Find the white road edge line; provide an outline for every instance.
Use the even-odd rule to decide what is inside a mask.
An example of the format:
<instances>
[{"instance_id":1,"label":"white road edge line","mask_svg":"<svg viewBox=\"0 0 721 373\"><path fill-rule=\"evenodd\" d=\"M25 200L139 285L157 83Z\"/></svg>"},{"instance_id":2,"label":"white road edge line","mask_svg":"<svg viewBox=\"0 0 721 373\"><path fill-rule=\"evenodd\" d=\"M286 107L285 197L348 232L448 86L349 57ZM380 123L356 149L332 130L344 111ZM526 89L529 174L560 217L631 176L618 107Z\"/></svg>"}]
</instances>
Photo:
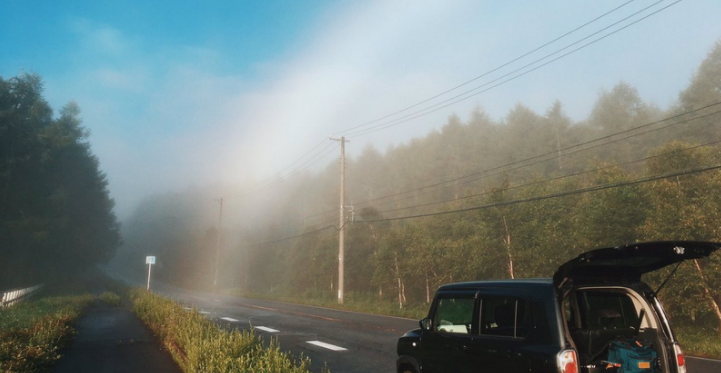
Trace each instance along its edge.
<instances>
[{"instance_id":1,"label":"white road edge line","mask_svg":"<svg viewBox=\"0 0 721 373\"><path fill-rule=\"evenodd\" d=\"M278 330L271 328L262 326L258 326L253 328L256 329L270 333L279 333L279 330Z\"/></svg>"},{"instance_id":2,"label":"white road edge line","mask_svg":"<svg viewBox=\"0 0 721 373\"><path fill-rule=\"evenodd\" d=\"M307 341L307 343L315 345L324 348L334 351L345 351L348 349L338 346L319 341Z\"/></svg>"},{"instance_id":3,"label":"white road edge line","mask_svg":"<svg viewBox=\"0 0 721 373\"><path fill-rule=\"evenodd\" d=\"M220 319L231 322L239 322L239 320L229 317L221 317Z\"/></svg>"}]
</instances>

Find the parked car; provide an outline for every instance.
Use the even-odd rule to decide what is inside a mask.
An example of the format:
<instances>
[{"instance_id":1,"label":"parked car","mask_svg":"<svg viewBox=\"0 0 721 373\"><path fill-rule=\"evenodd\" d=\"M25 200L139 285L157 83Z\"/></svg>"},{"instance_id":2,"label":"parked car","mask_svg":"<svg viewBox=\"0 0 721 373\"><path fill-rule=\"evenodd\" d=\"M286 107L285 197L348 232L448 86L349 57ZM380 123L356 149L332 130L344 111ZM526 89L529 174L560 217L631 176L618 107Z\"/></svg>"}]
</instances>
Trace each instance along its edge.
<instances>
[{"instance_id":1,"label":"parked car","mask_svg":"<svg viewBox=\"0 0 721 373\"><path fill-rule=\"evenodd\" d=\"M721 247L721 243L679 241L675 242L648 242L589 251L560 266L551 279L526 279L466 282L443 285L437 291L427 317L419 321L420 329L409 331L398 340L397 373L529 372L546 373L650 372L659 373L686 373L684 356L657 295L659 289L654 290L640 279L643 274L686 260L706 257Z\"/></svg>"}]
</instances>

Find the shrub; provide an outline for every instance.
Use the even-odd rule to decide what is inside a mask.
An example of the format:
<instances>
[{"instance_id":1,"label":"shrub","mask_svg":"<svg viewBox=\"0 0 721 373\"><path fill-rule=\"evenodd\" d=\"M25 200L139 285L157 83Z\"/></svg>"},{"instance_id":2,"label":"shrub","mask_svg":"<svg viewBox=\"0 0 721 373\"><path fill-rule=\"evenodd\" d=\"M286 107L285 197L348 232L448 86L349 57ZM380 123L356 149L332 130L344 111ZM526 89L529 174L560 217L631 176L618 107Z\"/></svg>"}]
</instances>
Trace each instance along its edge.
<instances>
[{"instance_id":1,"label":"shrub","mask_svg":"<svg viewBox=\"0 0 721 373\"><path fill-rule=\"evenodd\" d=\"M104 302L110 306L114 306L117 307L121 305L122 301L120 296L114 293L110 292L105 292L101 294L100 294L99 298Z\"/></svg>"}]
</instances>

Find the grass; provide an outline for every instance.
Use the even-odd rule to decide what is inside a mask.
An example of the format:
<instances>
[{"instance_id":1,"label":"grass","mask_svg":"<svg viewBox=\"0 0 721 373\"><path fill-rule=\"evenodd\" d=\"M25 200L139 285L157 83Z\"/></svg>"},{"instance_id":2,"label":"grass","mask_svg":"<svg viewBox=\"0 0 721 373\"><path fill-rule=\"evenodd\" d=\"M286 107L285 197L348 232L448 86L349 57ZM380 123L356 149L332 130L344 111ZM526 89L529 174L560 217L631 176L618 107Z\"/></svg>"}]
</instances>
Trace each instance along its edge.
<instances>
[{"instance_id":1,"label":"grass","mask_svg":"<svg viewBox=\"0 0 721 373\"><path fill-rule=\"evenodd\" d=\"M156 334L184 372L210 373L215 372L282 373L309 373L310 360L306 358L295 359L287 353L282 352L273 340L269 346L264 346L261 340L251 331L223 330L195 310L188 311L172 300L147 292L142 289L134 289L131 294L135 312Z\"/></svg>"},{"instance_id":2,"label":"grass","mask_svg":"<svg viewBox=\"0 0 721 373\"><path fill-rule=\"evenodd\" d=\"M681 325L674 325L678 340L684 351L687 356L693 356L717 359L721 359L721 338L717 329L696 327Z\"/></svg>"},{"instance_id":3,"label":"grass","mask_svg":"<svg viewBox=\"0 0 721 373\"><path fill-rule=\"evenodd\" d=\"M115 307L118 307L122 305L122 300L120 296L118 294L111 292L106 291L99 295L99 299L106 303L107 305Z\"/></svg>"},{"instance_id":4,"label":"grass","mask_svg":"<svg viewBox=\"0 0 721 373\"><path fill-rule=\"evenodd\" d=\"M41 372L47 370L60 356L58 352L70 339L74 332L73 323L93 298L89 294L79 296L51 297L29 302L25 302L9 308L0 309L0 372L15 373Z\"/></svg>"},{"instance_id":5,"label":"grass","mask_svg":"<svg viewBox=\"0 0 721 373\"><path fill-rule=\"evenodd\" d=\"M351 292L345 294L343 304L339 304L336 298L328 295L306 294L299 296L283 296L275 294L268 294L246 293L238 289L230 289L223 291L223 294L240 297L281 301L290 303L352 311L388 316L392 316L419 320L427 316L429 304L407 304L402 308L399 307L397 302L389 301L380 301L373 295Z\"/></svg>"}]
</instances>

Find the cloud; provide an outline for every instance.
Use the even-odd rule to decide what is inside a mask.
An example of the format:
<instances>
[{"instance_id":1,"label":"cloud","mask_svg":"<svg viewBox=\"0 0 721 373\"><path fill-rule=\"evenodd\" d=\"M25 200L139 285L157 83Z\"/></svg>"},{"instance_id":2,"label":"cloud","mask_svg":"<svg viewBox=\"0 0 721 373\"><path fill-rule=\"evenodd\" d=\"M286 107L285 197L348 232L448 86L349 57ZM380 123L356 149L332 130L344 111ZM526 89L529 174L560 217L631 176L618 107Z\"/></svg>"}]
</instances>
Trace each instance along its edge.
<instances>
[{"instance_id":1,"label":"cloud","mask_svg":"<svg viewBox=\"0 0 721 373\"><path fill-rule=\"evenodd\" d=\"M130 69L124 70L107 67L100 67L88 74L88 79L109 90L117 90L130 93L141 93L144 89L143 81L144 81L145 72L139 69Z\"/></svg>"},{"instance_id":2,"label":"cloud","mask_svg":"<svg viewBox=\"0 0 721 373\"><path fill-rule=\"evenodd\" d=\"M80 36L82 44L81 45L85 53L98 54L96 55L115 57L124 55L132 48L131 43L120 30L104 24L99 23L89 19L73 17L69 21L69 25L71 30Z\"/></svg>"}]
</instances>

